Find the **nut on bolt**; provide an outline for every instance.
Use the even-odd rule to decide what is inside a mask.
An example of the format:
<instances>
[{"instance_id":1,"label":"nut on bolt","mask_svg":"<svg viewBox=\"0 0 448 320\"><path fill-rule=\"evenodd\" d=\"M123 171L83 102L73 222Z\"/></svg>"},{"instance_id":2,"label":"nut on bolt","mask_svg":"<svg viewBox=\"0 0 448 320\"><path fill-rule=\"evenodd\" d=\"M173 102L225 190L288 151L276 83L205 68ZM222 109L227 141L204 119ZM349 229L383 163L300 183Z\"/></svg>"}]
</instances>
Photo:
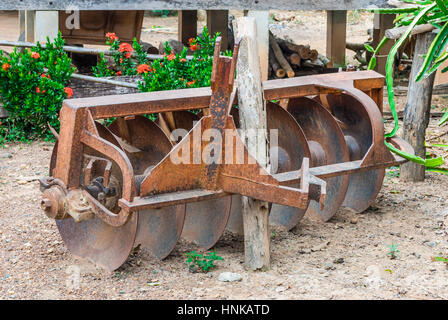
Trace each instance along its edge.
<instances>
[{"instance_id":1,"label":"nut on bolt","mask_svg":"<svg viewBox=\"0 0 448 320\"><path fill-rule=\"evenodd\" d=\"M65 194L61 187L54 185L43 192L41 203L41 207L49 218L56 219L63 219L68 217L64 206Z\"/></svg>"}]
</instances>

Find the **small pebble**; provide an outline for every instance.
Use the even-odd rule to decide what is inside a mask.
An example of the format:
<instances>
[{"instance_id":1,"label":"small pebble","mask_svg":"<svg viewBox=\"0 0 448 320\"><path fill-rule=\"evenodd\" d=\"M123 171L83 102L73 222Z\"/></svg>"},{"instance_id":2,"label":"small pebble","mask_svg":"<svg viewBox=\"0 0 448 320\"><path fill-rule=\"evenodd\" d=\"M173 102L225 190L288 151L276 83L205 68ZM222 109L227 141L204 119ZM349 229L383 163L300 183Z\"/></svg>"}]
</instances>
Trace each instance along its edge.
<instances>
[{"instance_id":1,"label":"small pebble","mask_svg":"<svg viewBox=\"0 0 448 320\"><path fill-rule=\"evenodd\" d=\"M218 278L218 281L225 282L232 282L241 281L243 276L237 273L228 272L224 272L220 274Z\"/></svg>"}]
</instances>

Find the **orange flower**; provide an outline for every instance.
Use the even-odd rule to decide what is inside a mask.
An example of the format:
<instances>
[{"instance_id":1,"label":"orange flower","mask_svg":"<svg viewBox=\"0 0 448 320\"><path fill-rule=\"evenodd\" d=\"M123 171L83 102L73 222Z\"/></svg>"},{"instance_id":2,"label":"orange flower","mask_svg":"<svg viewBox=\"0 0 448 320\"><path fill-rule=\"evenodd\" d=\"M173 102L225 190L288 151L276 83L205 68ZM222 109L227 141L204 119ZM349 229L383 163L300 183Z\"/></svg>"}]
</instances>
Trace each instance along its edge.
<instances>
[{"instance_id":1,"label":"orange flower","mask_svg":"<svg viewBox=\"0 0 448 320\"><path fill-rule=\"evenodd\" d=\"M10 67L11 66L7 63L5 63L2 65L2 69L5 71L7 71Z\"/></svg>"},{"instance_id":2,"label":"orange flower","mask_svg":"<svg viewBox=\"0 0 448 320\"><path fill-rule=\"evenodd\" d=\"M123 63L123 58L120 58L119 62L120 60L120 63Z\"/></svg>"},{"instance_id":3,"label":"orange flower","mask_svg":"<svg viewBox=\"0 0 448 320\"><path fill-rule=\"evenodd\" d=\"M178 61L182 62L186 62L187 60L184 58L182 58Z\"/></svg>"},{"instance_id":4,"label":"orange flower","mask_svg":"<svg viewBox=\"0 0 448 320\"><path fill-rule=\"evenodd\" d=\"M40 54L36 52L32 52L31 55L31 57L35 59L39 59L40 58Z\"/></svg>"},{"instance_id":5,"label":"orange flower","mask_svg":"<svg viewBox=\"0 0 448 320\"><path fill-rule=\"evenodd\" d=\"M193 51L196 51L198 47L196 44L192 44L194 45L190 45L190 49Z\"/></svg>"},{"instance_id":6,"label":"orange flower","mask_svg":"<svg viewBox=\"0 0 448 320\"><path fill-rule=\"evenodd\" d=\"M124 43L126 42L122 43L121 43L119 47L119 51L122 52L132 52L133 50L132 46L128 43Z\"/></svg>"},{"instance_id":7,"label":"orange flower","mask_svg":"<svg viewBox=\"0 0 448 320\"><path fill-rule=\"evenodd\" d=\"M132 54L133 53L129 52L125 54L125 58L129 59L132 55Z\"/></svg>"},{"instance_id":8,"label":"orange flower","mask_svg":"<svg viewBox=\"0 0 448 320\"><path fill-rule=\"evenodd\" d=\"M121 76L122 75L122 71L120 71L116 72L116 74L117 76Z\"/></svg>"},{"instance_id":9,"label":"orange flower","mask_svg":"<svg viewBox=\"0 0 448 320\"><path fill-rule=\"evenodd\" d=\"M187 81L187 86L190 86L194 84L195 82L195 80L192 81L188 82Z\"/></svg>"},{"instance_id":10,"label":"orange flower","mask_svg":"<svg viewBox=\"0 0 448 320\"><path fill-rule=\"evenodd\" d=\"M67 95L67 98L70 99L73 95L73 90L71 88L67 87L65 87L64 90Z\"/></svg>"},{"instance_id":11,"label":"orange flower","mask_svg":"<svg viewBox=\"0 0 448 320\"><path fill-rule=\"evenodd\" d=\"M35 92L38 93L42 92L41 91L39 87L36 87L36 88Z\"/></svg>"},{"instance_id":12,"label":"orange flower","mask_svg":"<svg viewBox=\"0 0 448 320\"><path fill-rule=\"evenodd\" d=\"M168 55L167 59L170 61L175 59L176 57L177 56L173 53L169 54L171 55Z\"/></svg>"},{"instance_id":13,"label":"orange flower","mask_svg":"<svg viewBox=\"0 0 448 320\"><path fill-rule=\"evenodd\" d=\"M137 67L137 72L138 74L145 73L149 72L150 70L150 69L149 65L145 64L142 64Z\"/></svg>"},{"instance_id":14,"label":"orange flower","mask_svg":"<svg viewBox=\"0 0 448 320\"><path fill-rule=\"evenodd\" d=\"M118 40L118 38L115 33L109 32L105 34L106 38L109 40L113 41Z\"/></svg>"}]
</instances>

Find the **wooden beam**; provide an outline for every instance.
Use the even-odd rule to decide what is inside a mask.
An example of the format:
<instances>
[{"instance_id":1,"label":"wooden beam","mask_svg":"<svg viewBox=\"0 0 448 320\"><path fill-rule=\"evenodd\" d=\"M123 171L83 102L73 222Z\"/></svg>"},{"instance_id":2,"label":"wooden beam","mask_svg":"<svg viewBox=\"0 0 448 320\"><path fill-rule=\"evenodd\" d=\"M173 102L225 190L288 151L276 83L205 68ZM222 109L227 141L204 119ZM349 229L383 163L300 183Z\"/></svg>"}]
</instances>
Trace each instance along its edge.
<instances>
[{"instance_id":1,"label":"wooden beam","mask_svg":"<svg viewBox=\"0 0 448 320\"><path fill-rule=\"evenodd\" d=\"M1 10L66 10L72 8L75 3L77 10L180 10L182 9L195 10L201 9L208 10L214 9L219 10L227 10L231 9L240 10L268 10L272 9L281 10L345 10L381 8L391 7L386 0L346 0L342 1L326 0L314 1L316 0L279 0L275 1L269 0L244 1L238 0L218 0L214 1L206 0L135 0L131 1L127 0L79 0L75 1L71 0L28 0L24 1L10 0L2 0L1 5Z\"/></svg>"},{"instance_id":2,"label":"wooden beam","mask_svg":"<svg viewBox=\"0 0 448 320\"><path fill-rule=\"evenodd\" d=\"M207 10L207 27L210 34L213 34L217 32L221 33L222 40L221 45L221 50L225 51L228 47L228 10Z\"/></svg>"},{"instance_id":3,"label":"wooden beam","mask_svg":"<svg viewBox=\"0 0 448 320\"><path fill-rule=\"evenodd\" d=\"M436 34L432 32L422 34L418 34L417 36L412 66L407 99L405 109L403 115L403 133L402 137L413 147L416 155L425 158L426 154L425 139L425 132L429 122L432 91L434 81L435 73L433 73L428 77L416 82L414 80L420 69L424 60L424 56L427 52ZM409 162L402 165L400 169L400 179L404 181L423 181L425 174L425 167L421 165L411 162Z\"/></svg>"},{"instance_id":4,"label":"wooden beam","mask_svg":"<svg viewBox=\"0 0 448 320\"><path fill-rule=\"evenodd\" d=\"M197 10L178 10L178 40L185 45L189 44L188 39L197 37Z\"/></svg>"},{"instance_id":5,"label":"wooden beam","mask_svg":"<svg viewBox=\"0 0 448 320\"><path fill-rule=\"evenodd\" d=\"M334 67L339 67L345 65L346 27L347 13L345 10L338 10L336 11L332 10L327 12L327 34L326 51L326 55L330 60Z\"/></svg>"},{"instance_id":6,"label":"wooden beam","mask_svg":"<svg viewBox=\"0 0 448 320\"><path fill-rule=\"evenodd\" d=\"M387 29L390 29L394 27L393 20L395 19L395 15L391 14L375 14L374 18L373 41L372 44L375 49L379 43L385 35ZM388 41L377 54L376 57L377 62L374 70L384 75L385 75L385 68L387 57L387 55L394 43L394 41Z\"/></svg>"},{"instance_id":7,"label":"wooden beam","mask_svg":"<svg viewBox=\"0 0 448 320\"><path fill-rule=\"evenodd\" d=\"M261 166L267 166L268 162L267 130L266 119L266 104L264 99L263 92L260 69L260 63L256 33L256 23L254 17L243 17L236 20L235 26L236 38L241 38L237 68L237 77L236 82L238 90L238 100L240 123L240 127L243 131L250 129L258 129L256 139L250 139L246 136L245 143L249 152L257 161ZM269 207L267 202L257 200L246 197L242 197L242 210L244 230L245 250L245 265L249 270L270 269L270 241L269 218Z\"/></svg>"},{"instance_id":8,"label":"wooden beam","mask_svg":"<svg viewBox=\"0 0 448 320\"><path fill-rule=\"evenodd\" d=\"M36 12L31 10L27 10L26 12L25 10L25 41L30 42L34 42L35 40L35 14Z\"/></svg>"}]
</instances>

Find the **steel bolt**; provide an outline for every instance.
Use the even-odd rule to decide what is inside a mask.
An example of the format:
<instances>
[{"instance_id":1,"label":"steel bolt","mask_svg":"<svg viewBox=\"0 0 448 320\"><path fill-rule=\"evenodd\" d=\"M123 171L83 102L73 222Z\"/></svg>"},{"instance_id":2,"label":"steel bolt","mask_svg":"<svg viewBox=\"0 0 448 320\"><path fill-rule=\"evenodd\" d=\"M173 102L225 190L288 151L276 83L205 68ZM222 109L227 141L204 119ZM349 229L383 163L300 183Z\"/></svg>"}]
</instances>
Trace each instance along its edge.
<instances>
[{"instance_id":1,"label":"steel bolt","mask_svg":"<svg viewBox=\"0 0 448 320\"><path fill-rule=\"evenodd\" d=\"M47 210L47 209L51 208L52 204L50 199L46 198L45 198L43 199L42 199L41 203L41 207L43 210Z\"/></svg>"}]
</instances>

